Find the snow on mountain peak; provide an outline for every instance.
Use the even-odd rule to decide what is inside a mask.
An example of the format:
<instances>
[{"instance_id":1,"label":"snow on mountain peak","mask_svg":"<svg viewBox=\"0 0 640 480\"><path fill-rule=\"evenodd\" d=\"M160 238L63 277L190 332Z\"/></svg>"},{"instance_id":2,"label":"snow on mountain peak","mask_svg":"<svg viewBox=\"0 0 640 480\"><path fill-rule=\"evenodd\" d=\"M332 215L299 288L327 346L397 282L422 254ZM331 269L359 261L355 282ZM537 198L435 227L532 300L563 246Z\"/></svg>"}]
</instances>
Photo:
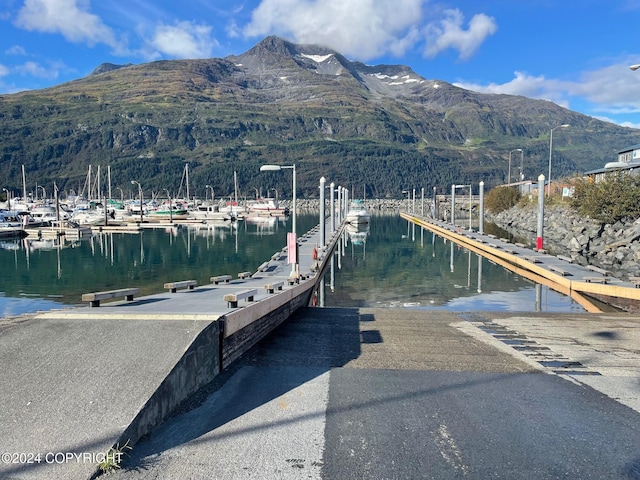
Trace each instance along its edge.
<instances>
[{"instance_id":1,"label":"snow on mountain peak","mask_svg":"<svg viewBox=\"0 0 640 480\"><path fill-rule=\"evenodd\" d=\"M418 82L419 83L424 83L424 80L420 78L415 78L410 75L405 75L401 76L397 75L388 75L380 73L375 73L372 75L381 80L385 81L389 85L401 85Z\"/></svg>"},{"instance_id":2,"label":"snow on mountain peak","mask_svg":"<svg viewBox=\"0 0 640 480\"><path fill-rule=\"evenodd\" d=\"M324 55L315 55L307 54L301 53L303 54L299 54L303 57L308 58L318 63L321 63L327 60L333 56L333 54L332 53Z\"/></svg>"}]
</instances>

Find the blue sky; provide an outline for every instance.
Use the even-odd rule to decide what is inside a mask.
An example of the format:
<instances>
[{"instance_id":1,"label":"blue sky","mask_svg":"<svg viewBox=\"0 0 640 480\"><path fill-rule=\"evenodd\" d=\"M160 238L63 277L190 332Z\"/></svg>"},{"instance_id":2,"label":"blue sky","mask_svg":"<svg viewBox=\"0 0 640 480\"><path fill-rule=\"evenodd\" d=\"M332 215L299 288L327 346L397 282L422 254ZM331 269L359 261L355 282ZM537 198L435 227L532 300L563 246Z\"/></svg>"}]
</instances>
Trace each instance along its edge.
<instances>
[{"instance_id":1,"label":"blue sky","mask_svg":"<svg viewBox=\"0 0 640 480\"><path fill-rule=\"evenodd\" d=\"M406 64L425 78L445 81L475 91L513 94L549 100L575 111L622 125L640 128L640 70L632 71L629 66L640 63L640 0L445 0L248 0L241 2L222 0L0 0L0 94L42 88L83 77L103 62L136 64L163 59L223 57L244 52L268 35L277 35L297 43L315 43L329 46L351 59L370 64Z\"/></svg>"}]
</instances>

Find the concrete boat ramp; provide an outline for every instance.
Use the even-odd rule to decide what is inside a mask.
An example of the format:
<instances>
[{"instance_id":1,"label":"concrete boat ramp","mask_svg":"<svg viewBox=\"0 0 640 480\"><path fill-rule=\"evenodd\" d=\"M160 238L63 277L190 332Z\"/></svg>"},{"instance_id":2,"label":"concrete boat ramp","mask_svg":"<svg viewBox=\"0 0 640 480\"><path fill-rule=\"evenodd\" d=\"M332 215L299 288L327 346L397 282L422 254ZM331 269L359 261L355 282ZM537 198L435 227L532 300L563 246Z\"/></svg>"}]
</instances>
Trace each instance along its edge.
<instances>
[{"instance_id":1,"label":"concrete boat ramp","mask_svg":"<svg viewBox=\"0 0 640 480\"><path fill-rule=\"evenodd\" d=\"M341 231L322 233L317 226L299 239L299 280L289 285L292 266L288 264L286 251L275 252L272 258L248 278L236 278L240 272L212 272L212 276L230 274L231 281L136 298L103 303L99 307L81 306L21 317L0 319L0 412L0 479L90 478L112 447L135 442L163 422L181 403L215 378L224 367L232 362L301 306L308 304L317 278L317 269L321 270ZM224 295L249 290L257 292L252 301L241 299L237 308L231 308ZM282 289L269 294L265 284L283 283ZM319 246L318 268L311 252ZM318 245L321 238L328 238L324 249Z\"/></svg>"}]
</instances>

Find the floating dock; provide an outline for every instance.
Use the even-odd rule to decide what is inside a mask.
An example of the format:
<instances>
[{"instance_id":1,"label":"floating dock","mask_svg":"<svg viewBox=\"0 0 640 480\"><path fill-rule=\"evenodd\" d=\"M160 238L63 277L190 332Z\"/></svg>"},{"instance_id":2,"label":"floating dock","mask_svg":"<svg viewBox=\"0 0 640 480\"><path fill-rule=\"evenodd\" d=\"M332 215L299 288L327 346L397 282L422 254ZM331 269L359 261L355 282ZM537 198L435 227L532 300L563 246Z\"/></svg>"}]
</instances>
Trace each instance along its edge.
<instances>
[{"instance_id":1,"label":"floating dock","mask_svg":"<svg viewBox=\"0 0 640 480\"><path fill-rule=\"evenodd\" d=\"M573 263L568 257L550 255L544 251L537 251L524 245L512 243L505 239L501 239L486 235L432 219L402 212L401 217L488 258L504 267L536 282L550 287L573 298L588 311L599 313L600 309L583 296L590 295L596 297L608 297L632 300L640 300L640 289L637 282L622 280L614 277L606 270L591 266L584 266Z\"/></svg>"}]
</instances>

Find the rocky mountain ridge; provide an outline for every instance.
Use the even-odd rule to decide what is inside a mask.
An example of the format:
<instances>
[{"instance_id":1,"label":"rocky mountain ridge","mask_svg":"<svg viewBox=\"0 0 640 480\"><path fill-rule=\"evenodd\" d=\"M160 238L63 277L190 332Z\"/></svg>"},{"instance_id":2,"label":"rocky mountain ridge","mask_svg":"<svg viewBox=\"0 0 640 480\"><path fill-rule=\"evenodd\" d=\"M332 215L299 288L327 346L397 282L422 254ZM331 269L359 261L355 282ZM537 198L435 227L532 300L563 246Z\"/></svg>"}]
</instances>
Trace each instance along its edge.
<instances>
[{"instance_id":1,"label":"rocky mountain ridge","mask_svg":"<svg viewBox=\"0 0 640 480\"><path fill-rule=\"evenodd\" d=\"M268 37L243 54L216 59L161 61L138 65L101 64L88 77L47 89L0 96L0 184L21 191L21 165L25 165L30 184L51 185L54 181L61 190L85 191L88 166L110 167L112 186L130 190L130 179L134 179L155 192L167 188L176 193L185 164L190 166L192 191L204 197L207 183L223 196L234 192L233 173L237 171L242 191L247 195L255 189L277 188L283 197L291 194L290 178L276 174L256 175L262 163L297 163L299 196L317 197L317 181L322 176L353 189L356 197L401 198L403 189L437 186L444 194L452 183L476 183L483 180L488 187L506 182L508 151L519 147L525 151L524 174L530 179L545 171L549 153L549 129L566 122L571 125L554 144L554 170L557 176L598 167L615 158L616 151L640 142L640 131L618 126L573 112L550 102L506 95L486 95L462 89L440 80L427 80L402 64L370 66L350 61L337 52L317 45L297 45L276 37Z\"/></svg>"}]
</instances>

